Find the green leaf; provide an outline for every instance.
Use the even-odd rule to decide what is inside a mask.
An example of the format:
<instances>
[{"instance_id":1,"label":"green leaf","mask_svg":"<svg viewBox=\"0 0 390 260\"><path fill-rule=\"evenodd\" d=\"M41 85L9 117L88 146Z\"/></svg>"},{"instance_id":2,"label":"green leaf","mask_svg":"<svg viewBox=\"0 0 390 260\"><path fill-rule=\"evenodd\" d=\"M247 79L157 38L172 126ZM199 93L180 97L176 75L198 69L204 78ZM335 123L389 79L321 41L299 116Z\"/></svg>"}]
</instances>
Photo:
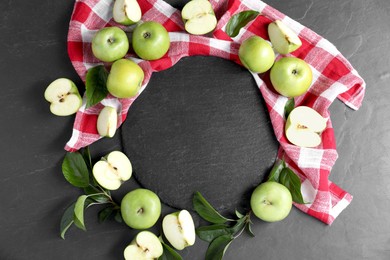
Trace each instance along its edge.
<instances>
[{"instance_id":1,"label":"green leaf","mask_svg":"<svg viewBox=\"0 0 390 260\"><path fill-rule=\"evenodd\" d=\"M86 95L87 101L86 106L87 108L92 106L98 103L102 100L107 96L108 92L106 85L107 79L109 73L108 72L103 65L98 65L88 70L86 77Z\"/></svg>"},{"instance_id":2,"label":"green leaf","mask_svg":"<svg viewBox=\"0 0 390 260\"><path fill-rule=\"evenodd\" d=\"M89 185L89 186L84 188L84 192L89 198L95 202L103 204L104 203L110 203L110 200L108 196L96 187L94 186Z\"/></svg>"},{"instance_id":3,"label":"green leaf","mask_svg":"<svg viewBox=\"0 0 390 260\"><path fill-rule=\"evenodd\" d=\"M75 225L79 228L83 230L86 230L84 222L84 218L85 202L88 197L87 195L81 195L77 200L75 204L74 211L74 219Z\"/></svg>"},{"instance_id":4,"label":"green leaf","mask_svg":"<svg viewBox=\"0 0 390 260\"><path fill-rule=\"evenodd\" d=\"M232 227L230 229L231 234L233 234L233 235L240 231L244 228L246 221L245 223L246 219L247 218L242 218L238 220L237 220L236 224Z\"/></svg>"},{"instance_id":5,"label":"green leaf","mask_svg":"<svg viewBox=\"0 0 390 260\"><path fill-rule=\"evenodd\" d=\"M244 218L242 217L246 216L241 213L240 213L236 208L235 213L238 218Z\"/></svg>"},{"instance_id":6,"label":"green leaf","mask_svg":"<svg viewBox=\"0 0 390 260\"><path fill-rule=\"evenodd\" d=\"M84 147L86 148L81 149L81 151L80 151L88 168L92 171L92 162L89 146Z\"/></svg>"},{"instance_id":7,"label":"green leaf","mask_svg":"<svg viewBox=\"0 0 390 260\"><path fill-rule=\"evenodd\" d=\"M181 260L183 259L180 254L179 254L172 248L168 245L163 242L162 241L163 249L163 254L157 259L160 260Z\"/></svg>"},{"instance_id":8,"label":"green leaf","mask_svg":"<svg viewBox=\"0 0 390 260\"><path fill-rule=\"evenodd\" d=\"M251 10L247 10L249 11L243 11L232 16L226 26L226 33L231 37L236 37L238 34L241 28L243 27L258 16L259 12Z\"/></svg>"},{"instance_id":9,"label":"green leaf","mask_svg":"<svg viewBox=\"0 0 390 260\"><path fill-rule=\"evenodd\" d=\"M214 207L202 196L200 192L196 192L194 193L193 202L193 206L196 212L204 219L209 222L216 224L222 224L228 221L233 221L224 217L216 211Z\"/></svg>"},{"instance_id":10,"label":"green leaf","mask_svg":"<svg viewBox=\"0 0 390 260\"><path fill-rule=\"evenodd\" d=\"M116 212L114 218L116 222L121 223L123 222L123 219L121 213L120 208L115 210Z\"/></svg>"},{"instance_id":11,"label":"green leaf","mask_svg":"<svg viewBox=\"0 0 390 260\"><path fill-rule=\"evenodd\" d=\"M231 230L227 225L223 224L213 224L215 225L203 226L199 227L196 229L196 233L199 238L207 242L212 242L215 238L220 236L223 235L232 235L232 231Z\"/></svg>"},{"instance_id":12,"label":"green leaf","mask_svg":"<svg viewBox=\"0 0 390 260\"><path fill-rule=\"evenodd\" d=\"M255 237L255 234L253 232L251 227L252 223L249 222L247 223L245 228L247 232L251 237Z\"/></svg>"},{"instance_id":13,"label":"green leaf","mask_svg":"<svg viewBox=\"0 0 390 260\"><path fill-rule=\"evenodd\" d=\"M65 211L61 219L60 224L60 235L62 239L65 239L65 234L70 227L74 222L73 219L74 213L75 203L72 203Z\"/></svg>"},{"instance_id":14,"label":"green leaf","mask_svg":"<svg viewBox=\"0 0 390 260\"><path fill-rule=\"evenodd\" d=\"M223 259L223 257L228 247L233 240L233 239L232 235L222 235L213 240L210 244L206 252L205 260L219 260Z\"/></svg>"},{"instance_id":15,"label":"green leaf","mask_svg":"<svg viewBox=\"0 0 390 260\"><path fill-rule=\"evenodd\" d=\"M295 103L294 98L289 98L285 105L285 118L288 118L288 116L293 109L294 109L295 105Z\"/></svg>"},{"instance_id":16,"label":"green leaf","mask_svg":"<svg viewBox=\"0 0 390 260\"><path fill-rule=\"evenodd\" d=\"M111 206L107 206L109 207L106 207L99 211L98 215L98 219L100 223L102 223L106 221L114 212L114 208Z\"/></svg>"},{"instance_id":17,"label":"green leaf","mask_svg":"<svg viewBox=\"0 0 390 260\"><path fill-rule=\"evenodd\" d=\"M301 183L299 178L290 168L286 167L285 167L280 174L280 183L288 188L291 193L293 201L297 203L304 204L304 203L301 191Z\"/></svg>"},{"instance_id":18,"label":"green leaf","mask_svg":"<svg viewBox=\"0 0 390 260\"><path fill-rule=\"evenodd\" d=\"M89 172L86 164L84 160L82 155L78 152L68 152L65 156L65 157L62 164L62 171L65 178L69 183L76 187L78 187L83 188L88 186L89 184Z\"/></svg>"},{"instance_id":19,"label":"green leaf","mask_svg":"<svg viewBox=\"0 0 390 260\"><path fill-rule=\"evenodd\" d=\"M281 160L277 160L279 161L276 161L268 177L268 181L280 182L279 181L280 174L284 167L283 165L283 161Z\"/></svg>"}]
</instances>

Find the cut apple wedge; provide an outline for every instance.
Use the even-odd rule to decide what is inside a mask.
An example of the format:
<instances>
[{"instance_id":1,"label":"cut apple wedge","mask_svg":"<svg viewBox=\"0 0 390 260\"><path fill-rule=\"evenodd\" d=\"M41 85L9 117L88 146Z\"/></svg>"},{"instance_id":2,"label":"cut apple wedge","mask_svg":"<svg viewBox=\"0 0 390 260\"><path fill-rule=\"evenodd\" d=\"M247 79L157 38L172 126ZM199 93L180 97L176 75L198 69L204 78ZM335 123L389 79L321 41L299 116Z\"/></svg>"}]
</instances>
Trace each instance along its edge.
<instances>
[{"instance_id":1,"label":"cut apple wedge","mask_svg":"<svg viewBox=\"0 0 390 260\"><path fill-rule=\"evenodd\" d=\"M277 20L269 24L268 29L268 34L271 42L275 50L279 53L284 55L292 52L298 49L302 44L302 43L297 34L293 31L281 21Z\"/></svg>"},{"instance_id":2,"label":"cut apple wedge","mask_svg":"<svg viewBox=\"0 0 390 260\"><path fill-rule=\"evenodd\" d=\"M111 190L117 190L121 185L125 181L129 180L132 175L132 166L130 161L127 156L123 153L119 151L113 151L96 163L94 164L93 169L93 175L96 181L104 188Z\"/></svg>"},{"instance_id":3,"label":"cut apple wedge","mask_svg":"<svg viewBox=\"0 0 390 260\"><path fill-rule=\"evenodd\" d=\"M191 0L184 6L181 13L185 26L185 30L189 33L195 35L201 35L206 34L214 30L217 24L217 20L213 9L211 3L207 0Z\"/></svg>"},{"instance_id":4,"label":"cut apple wedge","mask_svg":"<svg viewBox=\"0 0 390 260\"><path fill-rule=\"evenodd\" d=\"M114 107L106 106L100 111L97 121L97 128L99 135L110 138L114 136L117 128L118 115L116 110Z\"/></svg>"},{"instance_id":5,"label":"cut apple wedge","mask_svg":"<svg viewBox=\"0 0 390 260\"><path fill-rule=\"evenodd\" d=\"M67 116L76 113L82 104L82 99L76 86L71 80L64 78L60 78L53 81L46 89L44 93L44 96L47 101L50 102L50 111L54 114L58 116Z\"/></svg>"},{"instance_id":6,"label":"cut apple wedge","mask_svg":"<svg viewBox=\"0 0 390 260\"><path fill-rule=\"evenodd\" d=\"M163 248L161 243L159 239L156 235L149 231L142 231L138 233L131 243L125 248L124 253L124 258L127 260L142 260L156 259L160 257L163 253Z\"/></svg>"},{"instance_id":7,"label":"cut apple wedge","mask_svg":"<svg viewBox=\"0 0 390 260\"><path fill-rule=\"evenodd\" d=\"M166 238L172 246L178 250L181 250L188 246L192 246L195 242L196 235L194 223L191 214L186 210L181 210L181 211L169 214L164 217L162 224L163 232Z\"/></svg>"},{"instance_id":8,"label":"cut apple wedge","mask_svg":"<svg viewBox=\"0 0 390 260\"><path fill-rule=\"evenodd\" d=\"M140 21L142 16L142 12L137 0L115 0L113 8L113 17L114 21L123 25L131 25L136 23Z\"/></svg>"},{"instance_id":9,"label":"cut apple wedge","mask_svg":"<svg viewBox=\"0 0 390 260\"><path fill-rule=\"evenodd\" d=\"M311 108L306 106L300 106L293 109L290 113L287 119L285 127L285 131L287 139L293 144L302 147L314 147L318 146L321 142L321 133L326 129L327 119L321 116L318 112Z\"/></svg>"}]
</instances>

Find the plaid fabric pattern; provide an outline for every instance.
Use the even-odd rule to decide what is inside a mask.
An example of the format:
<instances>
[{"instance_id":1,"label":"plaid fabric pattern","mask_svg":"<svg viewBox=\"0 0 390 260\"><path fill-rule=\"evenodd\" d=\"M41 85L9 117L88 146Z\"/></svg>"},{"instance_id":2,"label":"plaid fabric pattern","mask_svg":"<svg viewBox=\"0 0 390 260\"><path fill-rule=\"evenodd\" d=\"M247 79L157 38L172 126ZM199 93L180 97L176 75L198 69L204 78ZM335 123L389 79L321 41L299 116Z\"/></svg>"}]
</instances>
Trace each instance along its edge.
<instances>
[{"instance_id":1,"label":"plaid fabric pattern","mask_svg":"<svg viewBox=\"0 0 390 260\"><path fill-rule=\"evenodd\" d=\"M294 204L299 209L327 224L331 224L334 220L351 202L352 196L329 180L331 170L338 156L336 149L336 142L328 108L336 97L355 111L361 106L365 90L365 82L334 45L314 32L263 2L258 0L211 0L218 20L218 26L210 37L190 35L184 31L184 25L179 11L162 0L138 0L143 14L142 21L152 20L161 23L169 32L171 47L164 57L155 61L145 61L130 53L125 57L138 63L144 71L145 77L140 93L145 89L153 73L169 68L183 57L196 55L215 56L231 60L239 64L238 51L241 42L254 34L268 40L267 27L270 22L277 19L281 20L298 34L303 44L299 49L288 55L302 58L311 66L313 73L313 83L308 92L294 99L296 106L303 105L312 107L328 120L326 129L322 134L322 144L315 148L302 148L290 144L284 134L284 109L287 99L275 93L269 79L269 73L259 74L252 73L266 103L277 140L280 144L278 159L283 158L287 164L301 178L303 199L311 204ZM111 26L119 26L126 31L131 31L135 28L117 25L112 19L113 0L76 0L69 27L68 40L68 51L70 59L79 76L84 80L88 69L102 63L93 56L91 49L91 39L100 28ZM76 151L100 139L96 127L97 116L102 108L106 105L114 106L120 114L118 128L124 121L131 105L137 97L122 100L109 95L103 101L92 107L86 109L84 100L83 105L76 114L72 135L65 147L66 151ZM225 32L226 25L233 14L247 10L256 10L262 14L246 25L235 38L230 38ZM282 56L277 55L277 60Z\"/></svg>"}]
</instances>

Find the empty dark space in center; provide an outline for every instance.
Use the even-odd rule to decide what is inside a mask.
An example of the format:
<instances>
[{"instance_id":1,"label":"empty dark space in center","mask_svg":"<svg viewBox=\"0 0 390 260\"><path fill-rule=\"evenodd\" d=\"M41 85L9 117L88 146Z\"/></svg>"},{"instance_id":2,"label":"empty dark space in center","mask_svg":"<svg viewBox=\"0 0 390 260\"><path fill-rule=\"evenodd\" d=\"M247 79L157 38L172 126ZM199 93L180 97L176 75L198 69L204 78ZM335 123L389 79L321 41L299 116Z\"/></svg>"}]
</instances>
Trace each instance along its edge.
<instances>
[{"instance_id":1,"label":"empty dark space in center","mask_svg":"<svg viewBox=\"0 0 390 260\"><path fill-rule=\"evenodd\" d=\"M123 148L133 164L133 174L142 187L154 190L165 204L178 208L192 209L192 198L195 191L201 192L209 202L219 210L223 211L249 207L249 199L252 191L267 175L275 160L278 146L263 98L253 78L246 69L230 61L214 57L197 56L184 58L168 70L154 73L147 87L130 108L127 119L122 126L122 140Z\"/></svg>"}]
</instances>

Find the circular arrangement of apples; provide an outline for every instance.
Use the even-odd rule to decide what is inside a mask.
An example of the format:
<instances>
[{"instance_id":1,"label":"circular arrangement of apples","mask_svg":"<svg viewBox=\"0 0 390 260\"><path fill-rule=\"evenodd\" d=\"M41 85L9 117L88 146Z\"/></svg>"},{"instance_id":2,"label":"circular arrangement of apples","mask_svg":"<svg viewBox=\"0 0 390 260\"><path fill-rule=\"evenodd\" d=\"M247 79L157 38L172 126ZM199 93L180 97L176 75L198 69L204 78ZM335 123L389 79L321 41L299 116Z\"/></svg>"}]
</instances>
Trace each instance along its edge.
<instances>
[{"instance_id":1,"label":"circular arrangement of apples","mask_svg":"<svg viewBox=\"0 0 390 260\"><path fill-rule=\"evenodd\" d=\"M144 72L136 62L125 58L131 45L136 55L145 60L159 60L170 50L170 39L167 30L159 23L152 21L141 22L142 12L137 0L116 0L113 7L113 20L124 26L135 25L130 44L128 37L122 29L115 26L104 28L98 31L92 40L92 54L102 62L111 63L111 68L108 75L106 85L108 93L117 98L130 98L137 95L144 79ZM258 36L249 37L241 43L238 55L243 66L255 74L270 71L270 80L276 92L288 98L294 98L307 92L312 82L312 68L302 59L286 55L298 49L302 44L297 34L278 19L268 25L269 42ZM292 207L292 197L290 191L280 183L274 182L261 183L253 192L250 203L254 215L267 222L280 221L287 217ZM131 228L145 230L155 225L161 214L161 203L159 197L152 191L145 189L137 189L128 193L121 201L121 212L124 222ZM327 121L314 109L304 106L298 106L289 113L285 126L286 137L292 144L302 147L315 147L321 144L321 133L326 127ZM104 188L111 190L118 190L122 183L130 179L132 174L132 165L127 156L119 151L113 151L96 163L93 167L93 177ZM52 82L47 88L44 94L45 99L50 103L50 110L54 115L65 116L76 113L82 104L82 99L75 84L69 79L61 78ZM164 216L162 223L162 229L165 237L174 248L181 250L195 243L195 227L190 213L186 209ZM213 31L218 23L210 1L204 0L190 0L182 10L182 17L186 31L191 34L202 35ZM163 248L160 239L154 234L148 231L141 231L124 251L125 259L154 259L162 256ZM104 137L113 137L117 128L118 112L115 108L106 105L99 114L96 127L99 134Z\"/></svg>"}]
</instances>

